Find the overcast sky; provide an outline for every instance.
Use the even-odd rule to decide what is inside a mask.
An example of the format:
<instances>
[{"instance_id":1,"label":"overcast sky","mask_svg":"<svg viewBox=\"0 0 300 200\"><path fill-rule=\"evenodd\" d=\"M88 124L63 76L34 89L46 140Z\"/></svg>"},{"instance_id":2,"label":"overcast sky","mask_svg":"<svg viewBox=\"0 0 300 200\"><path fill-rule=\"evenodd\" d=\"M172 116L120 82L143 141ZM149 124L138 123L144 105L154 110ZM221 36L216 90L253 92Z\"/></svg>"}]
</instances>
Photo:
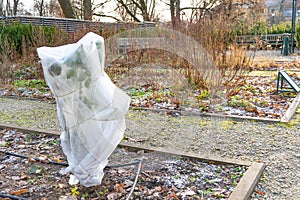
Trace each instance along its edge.
<instances>
[{"instance_id":1,"label":"overcast sky","mask_svg":"<svg viewBox=\"0 0 300 200\"><path fill-rule=\"evenodd\" d=\"M28 10L33 8L34 1L32 0L20 0L20 2L21 2L26 6L24 7Z\"/></svg>"},{"instance_id":2,"label":"overcast sky","mask_svg":"<svg viewBox=\"0 0 300 200\"><path fill-rule=\"evenodd\" d=\"M163 19L168 20L170 20L170 14L168 8L165 4L166 3L160 3L159 7L158 5L157 8L157 13L159 13ZM20 2L21 2L25 5L25 9L31 11L32 11L34 2L33 0L20 0ZM180 2L182 7L190 6L191 5L190 0L184 0ZM95 4L97 4L97 2L102 2L99 0L95 0ZM110 11L112 10L108 8L108 11ZM102 20L104 20L103 18Z\"/></svg>"}]
</instances>

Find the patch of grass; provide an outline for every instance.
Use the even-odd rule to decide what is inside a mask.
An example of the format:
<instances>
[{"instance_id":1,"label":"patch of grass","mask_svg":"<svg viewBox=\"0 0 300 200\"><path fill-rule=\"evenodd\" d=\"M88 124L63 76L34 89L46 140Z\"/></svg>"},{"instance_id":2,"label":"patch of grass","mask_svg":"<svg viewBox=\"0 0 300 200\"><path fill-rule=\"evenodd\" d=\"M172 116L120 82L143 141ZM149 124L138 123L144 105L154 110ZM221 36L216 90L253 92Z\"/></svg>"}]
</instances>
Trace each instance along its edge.
<instances>
[{"instance_id":1,"label":"patch of grass","mask_svg":"<svg viewBox=\"0 0 300 200\"><path fill-rule=\"evenodd\" d=\"M291 122L287 123L288 122L279 122L278 125L285 128L291 128L295 127L295 124Z\"/></svg>"},{"instance_id":2,"label":"patch of grass","mask_svg":"<svg viewBox=\"0 0 300 200\"><path fill-rule=\"evenodd\" d=\"M235 187L239 184L235 181L233 183L234 188Z\"/></svg>"},{"instance_id":3,"label":"patch of grass","mask_svg":"<svg viewBox=\"0 0 300 200\"><path fill-rule=\"evenodd\" d=\"M241 107L245 108L249 106L250 102L247 100L242 99L238 96L236 95L229 98L231 99L227 102L227 104L228 106L236 108Z\"/></svg>"},{"instance_id":4,"label":"patch of grass","mask_svg":"<svg viewBox=\"0 0 300 200\"><path fill-rule=\"evenodd\" d=\"M107 189L102 190L104 191L100 191L98 192L100 196L102 196L109 192L109 190Z\"/></svg>"},{"instance_id":5,"label":"patch of grass","mask_svg":"<svg viewBox=\"0 0 300 200\"><path fill-rule=\"evenodd\" d=\"M82 194L83 195L80 197L84 199L89 197L89 195L86 191L86 193Z\"/></svg>"},{"instance_id":6,"label":"patch of grass","mask_svg":"<svg viewBox=\"0 0 300 200\"><path fill-rule=\"evenodd\" d=\"M207 126L208 124L208 122L204 120L200 120L199 122L199 126Z\"/></svg>"},{"instance_id":7,"label":"patch of grass","mask_svg":"<svg viewBox=\"0 0 300 200\"><path fill-rule=\"evenodd\" d=\"M211 95L208 90L204 90L200 93L202 94L197 95L198 100L208 99L212 96Z\"/></svg>"},{"instance_id":8,"label":"patch of grass","mask_svg":"<svg viewBox=\"0 0 300 200\"><path fill-rule=\"evenodd\" d=\"M253 71L249 72L249 76L260 76L258 77L263 76L271 76L269 77L274 76L278 76L276 75L278 74L273 71L259 70L255 70L257 71Z\"/></svg>"},{"instance_id":9,"label":"patch of grass","mask_svg":"<svg viewBox=\"0 0 300 200\"><path fill-rule=\"evenodd\" d=\"M201 191L199 192L203 195L207 195L212 193L213 191L211 188L203 191Z\"/></svg>"},{"instance_id":10,"label":"patch of grass","mask_svg":"<svg viewBox=\"0 0 300 200\"><path fill-rule=\"evenodd\" d=\"M25 137L25 141L30 142L32 141L31 135L30 134L26 134Z\"/></svg>"},{"instance_id":11,"label":"patch of grass","mask_svg":"<svg viewBox=\"0 0 300 200\"><path fill-rule=\"evenodd\" d=\"M216 172L221 173L222 172L222 168L220 167L218 167L216 171Z\"/></svg>"},{"instance_id":12,"label":"patch of grass","mask_svg":"<svg viewBox=\"0 0 300 200\"><path fill-rule=\"evenodd\" d=\"M239 167L235 167L234 170L236 172L240 172L244 169L242 167L238 166Z\"/></svg>"},{"instance_id":13,"label":"patch of grass","mask_svg":"<svg viewBox=\"0 0 300 200\"><path fill-rule=\"evenodd\" d=\"M227 130L233 127L234 124L233 121L229 120L225 120L223 121L219 121L219 123L220 129Z\"/></svg>"},{"instance_id":14,"label":"patch of grass","mask_svg":"<svg viewBox=\"0 0 300 200\"><path fill-rule=\"evenodd\" d=\"M223 107L221 104L218 104L214 106L213 109L213 110L218 111L222 111Z\"/></svg>"},{"instance_id":15,"label":"patch of grass","mask_svg":"<svg viewBox=\"0 0 300 200\"><path fill-rule=\"evenodd\" d=\"M2 143L1 141L0 146L1 147L7 147L11 145L11 142L7 141L6 141Z\"/></svg>"},{"instance_id":16,"label":"patch of grass","mask_svg":"<svg viewBox=\"0 0 300 200\"><path fill-rule=\"evenodd\" d=\"M51 145L56 145L60 143L60 141L58 140L53 140L49 142Z\"/></svg>"},{"instance_id":17,"label":"patch of grass","mask_svg":"<svg viewBox=\"0 0 300 200\"><path fill-rule=\"evenodd\" d=\"M199 111L204 112L205 112L209 110L209 103L207 102L199 102Z\"/></svg>"},{"instance_id":18,"label":"patch of grass","mask_svg":"<svg viewBox=\"0 0 300 200\"><path fill-rule=\"evenodd\" d=\"M127 91L130 96L137 96L137 97L145 95L147 93L144 91L139 89L133 88L134 89L127 90Z\"/></svg>"},{"instance_id":19,"label":"patch of grass","mask_svg":"<svg viewBox=\"0 0 300 200\"><path fill-rule=\"evenodd\" d=\"M34 165L29 169L28 173L31 174L41 174L43 170L41 166L35 165Z\"/></svg>"},{"instance_id":20,"label":"patch of grass","mask_svg":"<svg viewBox=\"0 0 300 200\"><path fill-rule=\"evenodd\" d=\"M15 80L13 83L14 86L17 87L34 88L38 89L39 90L45 90L46 87L48 87L45 82L44 80L39 80L34 79L30 80Z\"/></svg>"},{"instance_id":21,"label":"patch of grass","mask_svg":"<svg viewBox=\"0 0 300 200\"><path fill-rule=\"evenodd\" d=\"M175 179L179 179L180 177L180 175L178 174L174 176Z\"/></svg>"}]
</instances>

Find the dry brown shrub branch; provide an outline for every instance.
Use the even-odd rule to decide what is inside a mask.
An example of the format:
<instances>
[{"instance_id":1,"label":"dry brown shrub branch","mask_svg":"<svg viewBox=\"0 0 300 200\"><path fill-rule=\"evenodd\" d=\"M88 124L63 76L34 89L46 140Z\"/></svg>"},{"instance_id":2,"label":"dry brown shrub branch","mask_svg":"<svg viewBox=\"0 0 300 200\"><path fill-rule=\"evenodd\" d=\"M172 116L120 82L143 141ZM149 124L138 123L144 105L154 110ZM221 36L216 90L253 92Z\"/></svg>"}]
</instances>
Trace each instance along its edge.
<instances>
[{"instance_id":1,"label":"dry brown shrub branch","mask_svg":"<svg viewBox=\"0 0 300 200\"><path fill-rule=\"evenodd\" d=\"M223 86L228 90L234 90L233 84L235 85L242 84L249 71L250 71L253 64L253 60L255 53L254 51L250 54L247 52L248 50L241 46L237 45L234 41L236 35L232 29L235 23L236 22L227 17L223 14L221 12L219 16L215 16L211 19L204 19L197 23L188 24L182 27L186 28L180 30L195 39L198 42L203 45L214 61L218 67L221 73ZM231 92L227 93L231 95Z\"/></svg>"}]
</instances>

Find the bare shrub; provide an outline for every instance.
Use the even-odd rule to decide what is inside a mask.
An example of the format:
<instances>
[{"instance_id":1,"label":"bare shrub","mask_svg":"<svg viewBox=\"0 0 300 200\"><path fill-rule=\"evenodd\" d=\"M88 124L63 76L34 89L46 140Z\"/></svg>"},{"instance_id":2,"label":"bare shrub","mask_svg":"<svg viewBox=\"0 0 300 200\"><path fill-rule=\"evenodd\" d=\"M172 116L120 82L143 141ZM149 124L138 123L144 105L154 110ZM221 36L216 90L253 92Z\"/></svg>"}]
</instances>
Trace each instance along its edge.
<instances>
[{"instance_id":1,"label":"bare shrub","mask_svg":"<svg viewBox=\"0 0 300 200\"><path fill-rule=\"evenodd\" d=\"M128 52L126 55L122 56L118 59L113 62L113 65L119 65L113 68L111 67L107 68L108 73L112 73L109 71L114 71L121 67L125 67L130 68L146 64L150 64L160 66L170 66L178 72L185 76L188 81L191 85L197 86L201 88L206 88L206 86L202 79L199 71L198 71L186 60L173 53L158 49L153 49L145 49Z\"/></svg>"},{"instance_id":2,"label":"bare shrub","mask_svg":"<svg viewBox=\"0 0 300 200\"><path fill-rule=\"evenodd\" d=\"M14 56L15 54L14 50L11 47L7 39L4 39L2 45L3 49L5 49L1 55L0 53L0 63L1 67L0 74L0 79L3 84L11 83L14 72L15 65L13 61L15 60Z\"/></svg>"},{"instance_id":3,"label":"bare shrub","mask_svg":"<svg viewBox=\"0 0 300 200\"><path fill-rule=\"evenodd\" d=\"M66 33L54 27L29 26L25 29L20 25L11 24L12 28L8 26L4 28L11 29L20 29L20 36L21 42L19 42L18 46L13 43L11 37L15 37L12 35L5 35L2 40L1 49L5 49L0 53L0 61L1 67L0 78L2 82L8 84L12 83L16 79L43 79L43 74L42 70L37 54L36 49L41 46L56 46L64 44L68 42ZM17 47L20 46L21 48Z\"/></svg>"},{"instance_id":4,"label":"bare shrub","mask_svg":"<svg viewBox=\"0 0 300 200\"><path fill-rule=\"evenodd\" d=\"M180 31L184 32L195 39L197 41L202 44L209 53L221 72L223 86L228 90L233 90L236 88L231 86L232 84L236 85L242 83L245 78L248 74L250 67L252 64L255 52L249 53L244 47L236 45L235 40L236 34L233 28L236 22L225 15L221 13L219 15L215 16L211 19L206 18L198 22L185 25L185 28ZM231 92L226 93L231 95Z\"/></svg>"}]
</instances>

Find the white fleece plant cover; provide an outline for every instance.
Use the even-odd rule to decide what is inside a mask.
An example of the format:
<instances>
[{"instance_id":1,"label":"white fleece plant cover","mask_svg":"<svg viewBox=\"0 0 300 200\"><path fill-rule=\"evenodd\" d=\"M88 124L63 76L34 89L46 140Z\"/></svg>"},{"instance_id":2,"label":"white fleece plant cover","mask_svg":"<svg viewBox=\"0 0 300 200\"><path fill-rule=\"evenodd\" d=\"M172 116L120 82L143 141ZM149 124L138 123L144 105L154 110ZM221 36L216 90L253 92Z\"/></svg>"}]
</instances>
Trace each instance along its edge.
<instances>
[{"instance_id":1,"label":"white fleece plant cover","mask_svg":"<svg viewBox=\"0 0 300 200\"><path fill-rule=\"evenodd\" d=\"M104 70L104 39L100 36L94 33L90 32L76 43L57 47L42 47L37 49L43 68L45 79L56 98L58 117L61 125L64 131L61 135L61 146L67 158L69 166L65 169L61 170L62 175L71 171L75 177L70 178L71 184L79 183L87 187L100 184L104 174L103 171L108 162L108 158L122 139L125 128L125 121L124 116L127 112L129 107L130 99L125 93L114 85Z\"/></svg>"}]
</instances>

